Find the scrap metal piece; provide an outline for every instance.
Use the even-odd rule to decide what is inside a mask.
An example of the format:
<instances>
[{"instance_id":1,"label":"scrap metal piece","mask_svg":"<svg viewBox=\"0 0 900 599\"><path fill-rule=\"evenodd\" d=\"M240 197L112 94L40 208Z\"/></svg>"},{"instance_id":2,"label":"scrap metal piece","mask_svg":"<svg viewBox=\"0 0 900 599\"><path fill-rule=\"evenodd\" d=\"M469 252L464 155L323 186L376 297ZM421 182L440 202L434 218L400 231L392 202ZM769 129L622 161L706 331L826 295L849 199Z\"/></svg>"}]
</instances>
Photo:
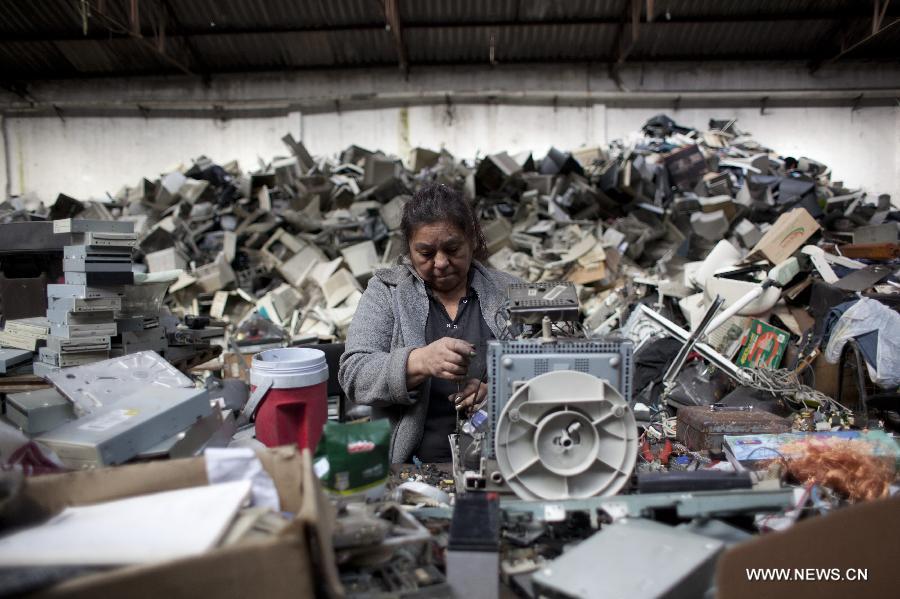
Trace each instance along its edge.
<instances>
[{"instance_id":1,"label":"scrap metal piece","mask_svg":"<svg viewBox=\"0 0 900 599\"><path fill-rule=\"evenodd\" d=\"M578 319L578 299L574 284L569 282L542 282L540 283L510 284L507 289L508 299L508 310L512 321L528 324L535 324L540 322L545 315L555 322L564 321L573 321Z\"/></svg>"},{"instance_id":2,"label":"scrap metal piece","mask_svg":"<svg viewBox=\"0 0 900 599\"><path fill-rule=\"evenodd\" d=\"M125 396L118 395L116 399L93 412L36 437L38 442L51 448L66 466L77 468L92 465L119 464L188 428L198 420L209 416L212 410L206 389L186 388L169 388L162 392L146 382Z\"/></svg>"},{"instance_id":3,"label":"scrap metal piece","mask_svg":"<svg viewBox=\"0 0 900 599\"><path fill-rule=\"evenodd\" d=\"M154 351L143 351L87 365L49 373L46 378L64 395L70 399L81 414L88 414L124 396L144 388L163 396L175 389L188 389L193 387L193 381L179 371Z\"/></svg>"},{"instance_id":4,"label":"scrap metal piece","mask_svg":"<svg viewBox=\"0 0 900 599\"><path fill-rule=\"evenodd\" d=\"M71 402L53 388L8 394L6 400L6 417L30 436L39 434L57 427L76 417Z\"/></svg>"},{"instance_id":5,"label":"scrap metal piece","mask_svg":"<svg viewBox=\"0 0 900 599\"><path fill-rule=\"evenodd\" d=\"M715 570L715 560L725 545L721 541L648 520L634 520L624 519L606 527L561 556L547 564L532 576L538 596L575 597L585 599L647 596L660 597L702 597L711 586ZM634 576L635 556L639 556L641 576Z\"/></svg>"},{"instance_id":6,"label":"scrap metal piece","mask_svg":"<svg viewBox=\"0 0 900 599\"><path fill-rule=\"evenodd\" d=\"M17 365L24 363L31 359L33 355L31 351L19 349L0 348L0 374L4 374L6 373Z\"/></svg>"},{"instance_id":7,"label":"scrap metal piece","mask_svg":"<svg viewBox=\"0 0 900 599\"><path fill-rule=\"evenodd\" d=\"M676 376L683 366L688 356L699 339L703 337L714 316L724 301L721 297L716 296L698 325L685 342L673 360L666 372L663 378L663 383L664 387L663 396L666 397L670 394L674 386Z\"/></svg>"},{"instance_id":8,"label":"scrap metal piece","mask_svg":"<svg viewBox=\"0 0 900 599\"><path fill-rule=\"evenodd\" d=\"M748 384L750 381L749 377L744 372L728 359L716 351L705 343L696 343L694 347L703 357L741 384ZM691 334L661 315L643 305L639 305L637 309L663 328L669 334L686 342L690 338Z\"/></svg>"},{"instance_id":9,"label":"scrap metal piece","mask_svg":"<svg viewBox=\"0 0 900 599\"><path fill-rule=\"evenodd\" d=\"M527 501L515 499L501 499L501 509L509 514L530 513L537 520L544 521L547 514L583 512L602 510L615 519L630 517L634 518L649 517L656 511L662 509L674 509L678 518L689 519L699 517L715 517L749 513L779 512L792 507L795 501L792 487L773 490L744 490L661 493L637 495L620 495L612 497L598 497L551 502Z\"/></svg>"}]
</instances>

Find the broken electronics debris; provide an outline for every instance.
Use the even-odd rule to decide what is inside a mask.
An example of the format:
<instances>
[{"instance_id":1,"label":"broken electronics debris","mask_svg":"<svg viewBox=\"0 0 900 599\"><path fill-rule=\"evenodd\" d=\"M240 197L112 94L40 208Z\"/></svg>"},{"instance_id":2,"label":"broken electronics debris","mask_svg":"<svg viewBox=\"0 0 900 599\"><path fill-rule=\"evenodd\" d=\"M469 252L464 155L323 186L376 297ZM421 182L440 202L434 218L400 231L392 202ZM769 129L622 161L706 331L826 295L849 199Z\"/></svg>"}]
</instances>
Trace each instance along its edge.
<instances>
[{"instance_id":1,"label":"broken electronics debris","mask_svg":"<svg viewBox=\"0 0 900 599\"><path fill-rule=\"evenodd\" d=\"M545 157L499 152L472 162L421 147L400 158L352 145L336 157L317 157L287 134L284 154L249 170L233 162L218 165L205 156L96 201L60 196L47 205L32 197L13 197L0 204L0 289L4 321L0 344L5 423L24 445L50 454L28 468L75 469L198 454L206 448L259 449L252 422L237 419L248 400L253 355L271 349L308 344L325 353L328 371L335 371L349 325L374 271L403 259L402 208L423 185L437 182L461 190L474 207L485 236L487 265L520 277L495 319L502 334L485 347L487 402L459 424L452 438L452 465L403 465L395 488L377 494L415 505L408 511L384 499L362 509L347 506L345 474L319 458L314 469L330 484L339 509L333 550L347 595L498 595L497 580L524 595L587 596L596 593L700 596L709 592L718 558L761 531L780 530L854 502L887 495L896 480L898 414L900 215L887 195L876 196L833 179L829 167L809 158L779 155L725 119L696 130L657 114L637 134L601 147L549 151ZM347 422L368 416L367 406L353 406L328 379L329 418ZM284 518L270 512L244 516L248 531L264 537L285 526ZM361 437L352 450L385 451L382 442ZM623 567L638 562L649 574L636 583ZM835 462L853 468L854 476L833 476ZM389 473L381 466L371 477L383 484ZM28 269L13 263L28 251Z\"/></svg>"}]
</instances>

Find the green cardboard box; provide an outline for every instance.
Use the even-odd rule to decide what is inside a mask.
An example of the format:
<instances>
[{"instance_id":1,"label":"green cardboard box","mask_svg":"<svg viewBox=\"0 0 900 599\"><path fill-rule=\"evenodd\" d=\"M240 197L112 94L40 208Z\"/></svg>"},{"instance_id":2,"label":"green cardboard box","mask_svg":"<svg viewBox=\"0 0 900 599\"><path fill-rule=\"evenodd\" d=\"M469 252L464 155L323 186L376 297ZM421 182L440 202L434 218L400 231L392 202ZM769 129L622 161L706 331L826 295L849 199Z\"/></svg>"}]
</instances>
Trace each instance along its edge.
<instances>
[{"instance_id":1,"label":"green cardboard box","mask_svg":"<svg viewBox=\"0 0 900 599\"><path fill-rule=\"evenodd\" d=\"M788 332L768 324L757 319L753 319L749 330L745 336L737 362L739 366L749 368L761 368L774 369L778 368L786 350L790 336Z\"/></svg>"}]
</instances>

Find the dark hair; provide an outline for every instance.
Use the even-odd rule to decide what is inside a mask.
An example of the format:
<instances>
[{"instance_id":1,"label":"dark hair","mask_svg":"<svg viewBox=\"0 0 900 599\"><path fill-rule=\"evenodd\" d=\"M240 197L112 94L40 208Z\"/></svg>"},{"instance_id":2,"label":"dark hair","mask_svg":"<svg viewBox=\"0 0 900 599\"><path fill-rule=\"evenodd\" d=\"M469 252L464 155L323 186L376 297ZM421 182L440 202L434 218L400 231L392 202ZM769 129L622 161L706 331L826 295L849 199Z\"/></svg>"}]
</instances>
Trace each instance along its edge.
<instances>
[{"instance_id":1,"label":"dark hair","mask_svg":"<svg viewBox=\"0 0 900 599\"><path fill-rule=\"evenodd\" d=\"M404 238L404 252L408 252L409 243L416 229L420 226L440 222L449 222L464 232L467 238L473 245L473 257L482 261L488 256L484 235L474 211L461 192L443 184L432 183L420 188L404 206L401 223L401 228Z\"/></svg>"}]
</instances>

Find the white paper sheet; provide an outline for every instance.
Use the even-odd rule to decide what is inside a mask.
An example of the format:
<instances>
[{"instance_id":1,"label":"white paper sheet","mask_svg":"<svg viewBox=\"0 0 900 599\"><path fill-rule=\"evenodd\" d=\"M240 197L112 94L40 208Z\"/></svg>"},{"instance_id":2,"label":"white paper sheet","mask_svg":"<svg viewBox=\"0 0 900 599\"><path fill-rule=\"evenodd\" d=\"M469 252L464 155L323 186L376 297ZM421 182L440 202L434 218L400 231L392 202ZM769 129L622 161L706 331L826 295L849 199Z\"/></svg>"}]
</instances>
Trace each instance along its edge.
<instances>
[{"instance_id":1,"label":"white paper sheet","mask_svg":"<svg viewBox=\"0 0 900 599\"><path fill-rule=\"evenodd\" d=\"M273 480L263 467L254 450L248 447L230 447L228 448L207 448L204 453L208 480L212 484L242 480L247 480L252 483L251 498L253 507L265 507L280 512L280 503L278 493Z\"/></svg>"},{"instance_id":2,"label":"white paper sheet","mask_svg":"<svg viewBox=\"0 0 900 599\"><path fill-rule=\"evenodd\" d=\"M202 553L214 547L227 529L238 510L250 495L251 481L243 480L146 495L92 505L68 508L46 523L0 538L0 566L81 565L123 565L176 559Z\"/></svg>"}]
</instances>

